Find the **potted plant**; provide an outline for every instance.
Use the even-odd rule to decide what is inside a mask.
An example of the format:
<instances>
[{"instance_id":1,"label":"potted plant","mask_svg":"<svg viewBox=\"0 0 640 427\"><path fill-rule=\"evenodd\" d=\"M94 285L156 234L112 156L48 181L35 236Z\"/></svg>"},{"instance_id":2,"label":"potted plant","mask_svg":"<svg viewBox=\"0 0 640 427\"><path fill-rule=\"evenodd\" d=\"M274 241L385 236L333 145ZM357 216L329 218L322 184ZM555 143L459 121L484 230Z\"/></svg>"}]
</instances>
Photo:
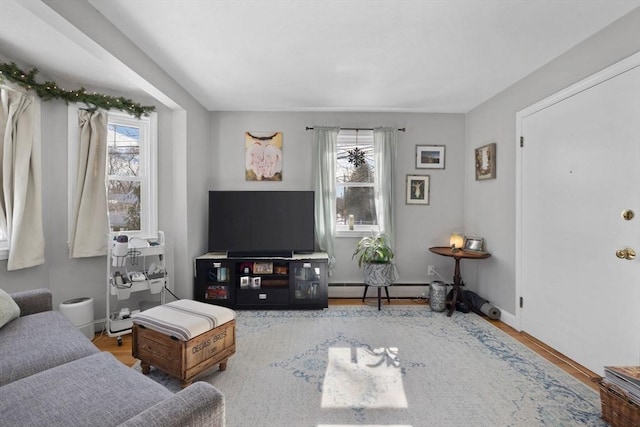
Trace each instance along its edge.
<instances>
[{"instance_id":1,"label":"potted plant","mask_svg":"<svg viewBox=\"0 0 640 427\"><path fill-rule=\"evenodd\" d=\"M370 286L387 286L391 284L392 270L392 262L394 254L391 248L388 236L382 233L378 233L371 236L365 236L358 242L351 259L357 258L359 267L364 269L364 277L365 285Z\"/></svg>"}]
</instances>

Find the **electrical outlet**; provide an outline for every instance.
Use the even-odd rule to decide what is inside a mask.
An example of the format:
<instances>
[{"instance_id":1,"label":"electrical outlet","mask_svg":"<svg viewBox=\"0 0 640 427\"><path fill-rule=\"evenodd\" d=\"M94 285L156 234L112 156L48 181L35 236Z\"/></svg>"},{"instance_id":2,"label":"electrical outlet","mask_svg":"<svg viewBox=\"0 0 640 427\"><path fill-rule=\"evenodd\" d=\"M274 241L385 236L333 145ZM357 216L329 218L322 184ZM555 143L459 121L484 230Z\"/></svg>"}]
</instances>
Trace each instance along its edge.
<instances>
[{"instance_id":1,"label":"electrical outlet","mask_svg":"<svg viewBox=\"0 0 640 427\"><path fill-rule=\"evenodd\" d=\"M433 265L429 265L428 268L428 275L430 276L434 276L435 274L435 270Z\"/></svg>"}]
</instances>

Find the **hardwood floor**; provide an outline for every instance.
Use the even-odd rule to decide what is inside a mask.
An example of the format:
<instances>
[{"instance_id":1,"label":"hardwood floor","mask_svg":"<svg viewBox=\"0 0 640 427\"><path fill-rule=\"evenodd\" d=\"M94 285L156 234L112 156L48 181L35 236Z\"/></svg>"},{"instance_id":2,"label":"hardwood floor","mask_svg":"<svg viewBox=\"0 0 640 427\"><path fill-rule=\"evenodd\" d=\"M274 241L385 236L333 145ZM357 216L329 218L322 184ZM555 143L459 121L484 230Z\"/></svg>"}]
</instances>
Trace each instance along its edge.
<instances>
[{"instance_id":1,"label":"hardwood floor","mask_svg":"<svg viewBox=\"0 0 640 427\"><path fill-rule=\"evenodd\" d=\"M105 333L96 333L93 343L102 351L106 351L111 353L119 360L127 366L133 366L139 360L132 356L132 335L130 334L124 335L122 341L122 345L118 347L116 337L110 337Z\"/></svg>"},{"instance_id":2,"label":"hardwood floor","mask_svg":"<svg viewBox=\"0 0 640 427\"><path fill-rule=\"evenodd\" d=\"M597 391L599 386L591 380L599 376L531 336L525 333L517 331L500 321L495 321L485 318L485 320L560 368ZM118 346L115 338L109 337L105 334L98 333L93 341L95 345L103 351L108 351L115 355L120 361L128 366L133 366L137 360L131 355L132 343L132 339L131 334L123 335L123 346ZM369 305L377 303L375 298L368 298L364 303L359 299L329 299L329 306L350 305ZM391 305L426 305L425 299L408 299L395 298L391 300Z\"/></svg>"}]
</instances>

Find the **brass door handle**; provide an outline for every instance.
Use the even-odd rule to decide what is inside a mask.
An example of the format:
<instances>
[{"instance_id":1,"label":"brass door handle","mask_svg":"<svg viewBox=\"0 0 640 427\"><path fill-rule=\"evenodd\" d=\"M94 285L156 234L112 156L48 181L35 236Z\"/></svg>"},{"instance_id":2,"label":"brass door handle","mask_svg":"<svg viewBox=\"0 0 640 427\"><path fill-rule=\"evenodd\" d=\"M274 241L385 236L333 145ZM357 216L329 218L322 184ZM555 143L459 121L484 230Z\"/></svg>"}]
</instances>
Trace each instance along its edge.
<instances>
[{"instance_id":1,"label":"brass door handle","mask_svg":"<svg viewBox=\"0 0 640 427\"><path fill-rule=\"evenodd\" d=\"M634 260L636 253L633 248L624 248L626 249L621 249L616 251L616 256L620 259Z\"/></svg>"}]
</instances>

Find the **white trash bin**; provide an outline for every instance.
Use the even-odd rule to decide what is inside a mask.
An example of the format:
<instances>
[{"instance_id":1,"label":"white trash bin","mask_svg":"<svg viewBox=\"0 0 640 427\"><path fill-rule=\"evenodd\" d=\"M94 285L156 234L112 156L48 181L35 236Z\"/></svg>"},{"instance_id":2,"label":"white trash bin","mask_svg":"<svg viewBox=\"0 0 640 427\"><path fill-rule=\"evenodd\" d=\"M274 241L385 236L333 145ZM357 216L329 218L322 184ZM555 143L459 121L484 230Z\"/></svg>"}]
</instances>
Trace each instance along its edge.
<instances>
[{"instance_id":1,"label":"white trash bin","mask_svg":"<svg viewBox=\"0 0 640 427\"><path fill-rule=\"evenodd\" d=\"M65 301L59 305L59 311L65 315L75 326L79 328L81 332L91 340L93 340L95 335L94 312L93 298L87 297L81 297Z\"/></svg>"},{"instance_id":2,"label":"white trash bin","mask_svg":"<svg viewBox=\"0 0 640 427\"><path fill-rule=\"evenodd\" d=\"M446 301L447 291L446 284L441 281L435 281L430 284L430 293L429 291L430 305L432 311L441 312L446 309Z\"/></svg>"}]
</instances>

